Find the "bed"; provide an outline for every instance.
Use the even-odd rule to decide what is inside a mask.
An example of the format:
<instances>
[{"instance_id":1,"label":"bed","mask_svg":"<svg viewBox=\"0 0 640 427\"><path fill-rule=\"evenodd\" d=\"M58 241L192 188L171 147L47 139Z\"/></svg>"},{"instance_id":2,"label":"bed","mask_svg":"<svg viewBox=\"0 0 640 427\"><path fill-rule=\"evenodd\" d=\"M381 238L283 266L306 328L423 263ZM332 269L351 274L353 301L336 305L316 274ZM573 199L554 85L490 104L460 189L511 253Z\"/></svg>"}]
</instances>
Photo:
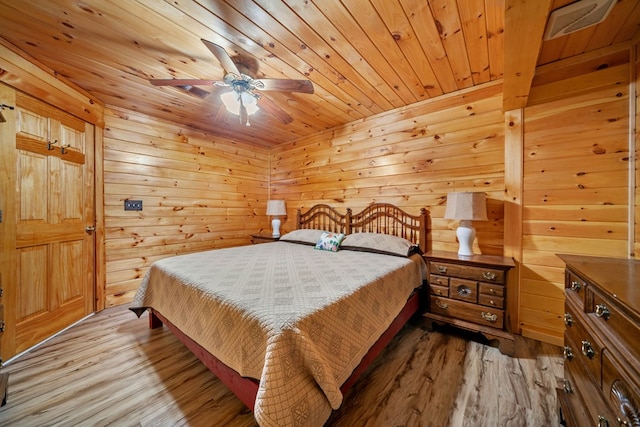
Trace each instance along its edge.
<instances>
[{"instance_id":1,"label":"bed","mask_svg":"<svg viewBox=\"0 0 640 427\"><path fill-rule=\"evenodd\" d=\"M389 204L376 203L354 215L349 208L344 215L328 205L318 205L297 214L297 229L284 235L276 242L207 251L166 258L153 264L143 280L129 308L139 316L148 309L150 327L166 326L223 382L253 411L257 423L262 427L292 425L323 425L333 410L339 408L344 393L402 327L420 309L419 290L426 276L426 268L419 251L426 251L427 213L423 208L417 216Z\"/></svg>"}]
</instances>

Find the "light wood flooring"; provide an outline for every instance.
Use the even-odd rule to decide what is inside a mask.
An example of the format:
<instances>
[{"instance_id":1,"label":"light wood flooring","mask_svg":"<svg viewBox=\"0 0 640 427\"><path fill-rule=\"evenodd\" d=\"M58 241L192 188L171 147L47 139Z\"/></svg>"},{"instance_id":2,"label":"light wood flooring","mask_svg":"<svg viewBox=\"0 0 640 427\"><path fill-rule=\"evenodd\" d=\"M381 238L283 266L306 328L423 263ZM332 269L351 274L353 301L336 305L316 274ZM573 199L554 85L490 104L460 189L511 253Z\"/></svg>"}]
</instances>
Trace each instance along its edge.
<instances>
[{"instance_id":1,"label":"light wood flooring","mask_svg":"<svg viewBox=\"0 0 640 427\"><path fill-rule=\"evenodd\" d=\"M9 374L8 404L0 409L0 425L5 426L254 426L255 422L250 411L222 384L165 328L149 330L146 313L141 320L123 306L102 311L69 329L41 346L5 365L1 372ZM559 347L516 337L516 357L503 356L497 349L449 332L427 331L416 322L405 327L345 397L342 407L332 415L326 426L558 426L555 387L564 367Z\"/></svg>"}]
</instances>

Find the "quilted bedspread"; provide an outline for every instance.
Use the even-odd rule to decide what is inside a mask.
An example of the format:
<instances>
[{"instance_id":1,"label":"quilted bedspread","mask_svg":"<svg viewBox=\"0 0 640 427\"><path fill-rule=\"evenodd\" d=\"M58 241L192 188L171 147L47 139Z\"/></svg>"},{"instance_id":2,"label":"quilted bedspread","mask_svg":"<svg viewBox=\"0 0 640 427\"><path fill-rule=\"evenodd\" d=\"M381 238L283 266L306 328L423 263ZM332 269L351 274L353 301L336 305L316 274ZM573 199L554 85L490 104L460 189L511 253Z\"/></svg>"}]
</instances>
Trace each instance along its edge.
<instances>
[{"instance_id":1,"label":"quilted bedspread","mask_svg":"<svg viewBox=\"0 0 640 427\"><path fill-rule=\"evenodd\" d=\"M347 379L363 357L400 311L412 291L422 283L425 267L421 257L406 258L380 254L344 250L336 252L314 250L312 246L286 242L269 243L208 251L166 258L153 264L135 295L131 308L154 308L182 331L240 375L261 380L253 413L259 426L308 426L324 424L333 409L337 409L343 400L339 387Z\"/></svg>"}]
</instances>

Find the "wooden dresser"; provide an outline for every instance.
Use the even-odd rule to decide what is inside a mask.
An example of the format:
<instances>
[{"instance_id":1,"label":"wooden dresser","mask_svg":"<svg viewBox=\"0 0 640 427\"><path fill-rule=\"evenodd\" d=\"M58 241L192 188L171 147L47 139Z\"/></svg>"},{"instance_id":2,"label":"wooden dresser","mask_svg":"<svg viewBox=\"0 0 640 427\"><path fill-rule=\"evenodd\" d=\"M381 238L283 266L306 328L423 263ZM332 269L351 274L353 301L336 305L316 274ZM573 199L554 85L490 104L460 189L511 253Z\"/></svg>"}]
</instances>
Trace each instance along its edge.
<instances>
[{"instance_id":1,"label":"wooden dresser","mask_svg":"<svg viewBox=\"0 0 640 427\"><path fill-rule=\"evenodd\" d=\"M565 379L563 388L558 390L560 417L566 426L640 426L640 328L640 261L634 260L566 255L558 255L566 263L565 278L565 337L564 341Z\"/></svg>"},{"instance_id":2,"label":"wooden dresser","mask_svg":"<svg viewBox=\"0 0 640 427\"><path fill-rule=\"evenodd\" d=\"M429 251L423 256L428 265L428 279L429 287L428 310L423 315L430 327L432 323L444 323L482 334L486 339L498 341L501 353L513 356L514 351L514 338L507 330L508 314L506 301L507 293L507 272L515 266L513 259L499 256L478 255L468 256L460 256L456 253L443 251Z\"/></svg>"}]
</instances>

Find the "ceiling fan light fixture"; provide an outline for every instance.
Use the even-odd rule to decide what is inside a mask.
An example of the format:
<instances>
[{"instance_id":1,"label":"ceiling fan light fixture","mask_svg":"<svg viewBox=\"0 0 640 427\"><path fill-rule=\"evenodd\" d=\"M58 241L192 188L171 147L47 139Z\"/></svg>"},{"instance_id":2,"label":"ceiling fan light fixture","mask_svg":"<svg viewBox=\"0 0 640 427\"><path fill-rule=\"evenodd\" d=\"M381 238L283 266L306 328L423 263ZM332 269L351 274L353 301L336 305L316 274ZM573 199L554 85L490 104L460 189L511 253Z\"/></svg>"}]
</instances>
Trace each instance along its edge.
<instances>
[{"instance_id":1,"label":"ceiling fan light fixture","mask_svg":"<svg viewBox=\"0 0 640 427\"><path fill-rule=\"evenodd\" d=\"M242 98L242 103L245 107L248 115L255 114L259 109L256 98L248 92L241 92L231 91L221 95L220 98L227 110L231 113L236 115L240 115L240 98Z\"/></svg>"}]
</instances>

